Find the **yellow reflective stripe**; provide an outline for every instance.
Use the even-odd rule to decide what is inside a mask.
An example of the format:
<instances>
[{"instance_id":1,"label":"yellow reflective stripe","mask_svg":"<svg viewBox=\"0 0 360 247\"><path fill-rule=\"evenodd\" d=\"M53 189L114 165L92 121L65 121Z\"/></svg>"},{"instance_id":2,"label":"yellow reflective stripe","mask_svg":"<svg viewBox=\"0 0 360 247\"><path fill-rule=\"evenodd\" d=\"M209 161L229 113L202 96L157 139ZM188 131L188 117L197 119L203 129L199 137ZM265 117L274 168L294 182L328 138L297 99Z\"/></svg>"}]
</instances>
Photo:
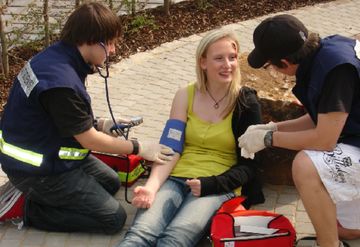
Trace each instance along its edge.
<instances>
[{"instance_id":1,"label":"yellow reflective stripe","mask_svg":"<svg viewBox=\"0 0 360 247\"><path fill-rule=\"evenodd\" d=\"M130 172L129 171L128 182L130 183L137 179L144 171L144 169L139 163L135 168L135 169ZM119 171L118 174L119 178L121 182L125 182L126 180L126 172L123 172Z\"/></svg>"},{"instance_id":2,"label":"yellow reflective stripe","mask_svg":"<svg viewBox=\"0 0 360 247\"><path fill-rule=\"evenodd\" d=\"M0 151L5 154L13 158L28 164L39 167L41 164L43 160L43 155L38 153L34 152L14 146L14 145L5 142L5 141L2 137L2 131L0 131Z\"/></svg>"},{"instance_id":3,"label":"yellow reflective stripe","mask_svg":"<svg viewBox=\"0 0 360 247\"><path fill-rule=\"evenodd\" d=\"M85 158L89 152L89 150L87 149L82 149L65 147L61 147L58 154L60 159L73 160L81 160Z\"/></svg>"}]
</instances>

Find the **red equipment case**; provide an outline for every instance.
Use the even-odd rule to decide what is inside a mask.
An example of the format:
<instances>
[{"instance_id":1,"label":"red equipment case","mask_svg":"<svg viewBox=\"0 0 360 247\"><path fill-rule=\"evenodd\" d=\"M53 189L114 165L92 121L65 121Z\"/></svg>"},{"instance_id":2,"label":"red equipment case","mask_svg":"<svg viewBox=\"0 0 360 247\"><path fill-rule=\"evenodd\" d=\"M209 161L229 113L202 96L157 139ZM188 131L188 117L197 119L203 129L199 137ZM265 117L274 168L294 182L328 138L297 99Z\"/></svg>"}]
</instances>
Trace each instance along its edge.
<instances>
[{"instance_id":1,"label":"red equipment case","mask_svg":"<svg viewBox=\"0 0 360 247\"><path fill-rule=\"evenodd\" d=\"M214 247L293 247L295 242L296 236L295 230L291 223L285 216L271 212L256 210L247 210L240 204L245 199L242 197L236 197L225 202L218 211L212 220L211 229L211 237Z\"/></svg>"},{"instance_id":2,"label":"red equipment case","mask_svg":"<svg viewBox=\"0 0 360 247\"><path fill-rule=\"evenodd\" d=\"M123 185L124 183L125 185L127 172L129 172L128 178L127 185L130 186L136 182L137 180L145 171L142 165L141 166L141 162L145 162L143 158L137 155L129 155L125 156L112 154L106 154L102 153L92 152L93 155L101 160L117 172L120 180Z\"/></svg>"}]
</instances>

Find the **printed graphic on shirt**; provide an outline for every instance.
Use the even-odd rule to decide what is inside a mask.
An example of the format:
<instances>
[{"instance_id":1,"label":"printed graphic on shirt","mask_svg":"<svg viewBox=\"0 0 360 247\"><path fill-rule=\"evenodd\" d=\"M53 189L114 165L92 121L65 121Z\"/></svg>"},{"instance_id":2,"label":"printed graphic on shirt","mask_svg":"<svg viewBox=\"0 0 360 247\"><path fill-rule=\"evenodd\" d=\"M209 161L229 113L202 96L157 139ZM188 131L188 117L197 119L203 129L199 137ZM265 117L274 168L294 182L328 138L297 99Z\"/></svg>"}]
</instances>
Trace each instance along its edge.
<instances>
[{"instance_id":1,"label":"printed graphic on shirt","mask_svg":"<svg viewBox=\"0 0 360 247\"><path fill-rule=\"evenodd\" d=\"M312 161L317 170L322 182L327 190L334 203L337 203L345 201L352 201L356 199L360 199L360 165L359 161L360 153L360 148L349 145L348 144L338 143L332 152L328 152L312 150L305 150L306 153Z\"/></svg>"},{"instance_id":2,"label":"printed graphic on shirt","mask_svg":"<svg viewBox=\"0 0 360 247\"><path fill-rule=\"evenodd\" d=\"M323 152L323 158L325 163L328 167L331 174L335 182L342 183L347 183L347 176L349 172L347 168L352 166L352 162L350 157L345 155L342 150L341 147L337 146L336 147L332 152Z\"/></svg>"},{"instance_id":3,"label":"printed graphic on shirt","mask_svg":"<svg viewBox=\"0 0 360 247\"><path fill-rule=\"evenodd\" d=\"M30 65L30 61L26 63L26 64L22 69L18 75L17 78L19 81L21 85L21 86L25 93L28 98L30 94L33 89L38 83L39 82Z\"/></svg>"}]
</instances>

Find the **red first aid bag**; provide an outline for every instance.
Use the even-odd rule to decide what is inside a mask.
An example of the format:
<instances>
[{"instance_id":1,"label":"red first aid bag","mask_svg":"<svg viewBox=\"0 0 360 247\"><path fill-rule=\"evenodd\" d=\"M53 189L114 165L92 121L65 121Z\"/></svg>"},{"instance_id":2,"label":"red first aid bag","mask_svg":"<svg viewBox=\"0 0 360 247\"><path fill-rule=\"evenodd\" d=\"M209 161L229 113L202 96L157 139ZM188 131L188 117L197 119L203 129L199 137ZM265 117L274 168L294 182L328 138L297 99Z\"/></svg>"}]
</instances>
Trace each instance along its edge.
<instances>
[{"instance_id":1,"label":"red first aid bag","mask_svg":"<svg viewBox=\"0 0 360 247\"><path fill-rule=\"evenodd\" d=\"M213 218L211 225L211 237L214 247L293 247L296 239L296 233L290 221L283 215L265 211L253 210L247 210L240 204L246 199L242 197L236 197L224 203Z\"/></svg>"},{"instance_id":2,"label":"red first aid bag","mask_svg":"<svg viewBox=\"0 0 360 247\"><path fill-rule=\"evenodd\" d=\"M126 178L127 176L127 185L130 186L136 182L137 180L145 171L141 164L143 161L142 157L135 155L129 155L125 156L109 154L100 153L96 152L92 152L93 155L102 161L117 172L120 180L122 184L126 184Z\"/></svg>"}]
</instances>

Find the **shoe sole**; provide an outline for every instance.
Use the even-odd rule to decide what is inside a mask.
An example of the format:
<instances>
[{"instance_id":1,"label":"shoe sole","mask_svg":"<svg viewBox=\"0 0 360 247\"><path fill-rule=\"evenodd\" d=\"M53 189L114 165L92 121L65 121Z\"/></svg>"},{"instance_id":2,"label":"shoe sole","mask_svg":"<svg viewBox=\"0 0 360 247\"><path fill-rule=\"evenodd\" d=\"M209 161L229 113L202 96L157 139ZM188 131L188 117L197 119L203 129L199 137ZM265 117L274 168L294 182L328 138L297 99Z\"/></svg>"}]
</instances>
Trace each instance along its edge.
<instances>
[{"instance_id":1,"label":"shoe sole","mask_svg":"<svg viewBox=\"0 0 360 247\"><path fill-rule=\"evenodd\" d=\"M8 182L4 184L1 188L2 190L0 192L0 205L4 203L13 195L16 189L8 180Z\"/></svg>"},{"instance_id":2,"label":"shoe sole","mask_svg":"<svg viewBox=\"0 0 360 247\"><path fill-rule=\"evenodd\" d=\"M16 189L15 190L10 196L8 196L9 198L4 204L2 207L0 203L0 218L4 216L14 205L22 194L22 192Z\"/></svg>"},{"instance_id":3,"label":"shoe sole","mask_svg":"<svg viewBox=\"0 0 360 247\"><path fill-rule=\"evenodd\" d=\"M307 236L309 237L304 237L296 241L295 246L298 247L319 247L316 242L316 237L314 236ZM350 246L347 242L343 241L339 241L343 244L340 246L346 247L350 247Z\"/></svg>"}]
</instances>

